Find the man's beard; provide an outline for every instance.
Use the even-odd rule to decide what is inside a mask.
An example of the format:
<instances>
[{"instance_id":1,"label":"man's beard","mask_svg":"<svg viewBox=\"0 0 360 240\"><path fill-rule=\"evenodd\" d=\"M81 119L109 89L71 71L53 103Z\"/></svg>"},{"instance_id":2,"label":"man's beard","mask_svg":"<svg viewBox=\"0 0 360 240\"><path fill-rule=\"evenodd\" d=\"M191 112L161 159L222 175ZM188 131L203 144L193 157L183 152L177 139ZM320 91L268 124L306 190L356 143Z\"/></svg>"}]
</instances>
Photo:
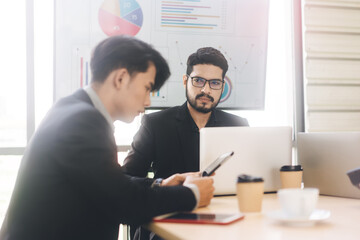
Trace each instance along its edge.
<instances>
[{"instance_id":1,"label":"man's beard","mask_svg":"<svg viewBox=\"0 0 360 240\"><path fill-rule=\"evenodd\" d=\"M220 98L214 105L214 101L215 101L213 97L204 93L199 94L194 98L196 99L191 99L188 94L188 89L186 86L186 96L187 100L190 105L191 106L197 111L203 113L208 113L215 109L218 104L219 104L220 100ZM205 108L205 106L199 106L196 104L196 100L202 97L206 97L213 103L211 107L209 108Z\"/></svg>"}]
</instances>

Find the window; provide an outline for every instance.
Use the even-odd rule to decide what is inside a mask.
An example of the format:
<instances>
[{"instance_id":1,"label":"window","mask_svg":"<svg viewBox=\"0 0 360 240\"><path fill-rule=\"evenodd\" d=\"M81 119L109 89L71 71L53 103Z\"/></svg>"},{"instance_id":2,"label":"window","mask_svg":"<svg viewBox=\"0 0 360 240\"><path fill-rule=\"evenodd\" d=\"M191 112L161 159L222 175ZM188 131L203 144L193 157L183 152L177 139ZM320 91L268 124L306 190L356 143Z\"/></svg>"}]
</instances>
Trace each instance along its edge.
<instances>
[{"instance_id":1,"label":"window","mask_svg":"<svg viewBox=\"0 0 360 240\"><path fill-rule=\"evenodd\" d=\"M24 148L26 144L27 130L26 126L27 122L26 109L27 86L26 77L27 73L26 62L26 5L25 1L6 1L6 3L0 3L3 10L0 15L0 28L6 35L1 38L0 51L2 56L0 59L0 73L1 75L0 82L0 174L0 225L1 225L7 209L17 173L21 157L21 153L15 148ZM18 156L2 155L1 154L11 154L14 148L18 153ZM13 13L17 13L15 18Z\"/></svg>"},{"instance_id":2,"label":"window","mask_svg":"<svg viewBox=\"0 0 360 240\"><path fill-rule=\"evenodd\" d=\"M6 1L1 4L1 9L7 9L0 14L0 28L11 37L3 37L0 46L0 51L2 54L0 61L1 68L0 91L0 226L2 223L10 198L17 174L22 154L27 143L27 137L31 135L33 129L32 125L38 125L45 114L52 104L53 60L53 9L54 5L53 1L41 0L35 0L33 1ZM34 44L33 46L31 29L34 27ZM34 74L32 83L32 64L34 64ZM30 34L28 36L26 29L30 30ZM12 16L15 11L17 13L16 17ZM32 15L34 15L34 22L28 18L32 19ZM26 67L30 61L30 67Z\"/></svg>"},{"instance_id":3,"label":"window","mask_svg":"<svg viewBox=\"0 0 360 240\"><path fill-rule=\"evenodd\" d=\"M14 156L9 155L3 156L0 155L0 227L5 216L6 212L10 199L15 182L22 155Z\"/></svg>"},{"instance_id":4,"label":"window","mask_svg":"<svg viewBox=\"0 0 360 240\"><path fill-rule=\"evenodd\" d=\"M53 101L53 63L54 52L53 48L54 42L54 2L46 0L34 0L34 84L35 116L35 126L38 126L45 115L52 105Z\"/></svg>"},{"instance_id":5,"label":"window","mask_svg":"<svg viewBox=\"0 0 360 240\"><path fill-rule=\"evenodd\" d=\"M2 37L0 47L1 56L0 60L1 69L0 88L0 148L19 147L25 147L26 143L26 76L27 72L26 63L26 30L26 13L25 2L7 1L6 4L6 11L2 11L0 15L0 27L2 30L8 37ZM12 16L16 12L16 17ZM1 9L5 9L2 5Z\"/></svg>"}]
</instances>

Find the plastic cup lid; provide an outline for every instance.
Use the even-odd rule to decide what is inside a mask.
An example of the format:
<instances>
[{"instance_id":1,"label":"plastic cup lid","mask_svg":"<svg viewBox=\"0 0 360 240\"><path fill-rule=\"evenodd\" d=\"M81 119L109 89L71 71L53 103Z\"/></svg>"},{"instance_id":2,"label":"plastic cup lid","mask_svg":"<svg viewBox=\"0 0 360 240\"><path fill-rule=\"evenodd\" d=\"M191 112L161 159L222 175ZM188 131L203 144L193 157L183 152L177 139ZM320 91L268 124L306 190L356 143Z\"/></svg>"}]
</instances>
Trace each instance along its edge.
<instances>
[{"instance_id":1,"label":"plastic cup lid","mask_svg":"<svg viewBox=\"0 0 360 240\"><path fill-rule=\"evenodd\" d=\"M251 175L241 174L243 175L239 175L237 181L238 183L243 182L262 182L264 181L263 178L259 177L249 176Z\"/></svg>"},{"instance_id":2,"label":"plastic cup lid","mask_svg":"<svg viewBox=\"0 0 360 240\"><path fill-rule=\"evenodd\" d=\"M280 171L303 171L302 166L300 165L285 165L281 167Z\"/></svg>"}]
</instances>

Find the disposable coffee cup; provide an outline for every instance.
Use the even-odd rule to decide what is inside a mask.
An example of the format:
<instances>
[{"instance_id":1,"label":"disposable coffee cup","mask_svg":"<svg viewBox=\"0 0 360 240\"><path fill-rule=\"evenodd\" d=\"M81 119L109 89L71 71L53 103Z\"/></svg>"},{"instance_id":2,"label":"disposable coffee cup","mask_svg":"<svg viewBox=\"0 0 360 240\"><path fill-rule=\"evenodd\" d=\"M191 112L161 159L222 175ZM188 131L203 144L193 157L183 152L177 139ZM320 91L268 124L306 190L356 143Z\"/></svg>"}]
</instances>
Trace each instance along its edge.
<instances>
[{"instance_id":1,"label":"disposable coffee cup","mask_svg":"<svg viewBox=\"0 0 360 240\"><path fill-rule=\"evenodd\" d=\"M303 171L301 165L285 165L281 167L280 172L281 184L281 188L301 188L302 179Z\"/></svg>"},{"instance_id":2,"label":"disposable coffee cup","mask_svg":"<svg viewBox=\"0 0 360 240\"><path fill-rule=\"evenodd\" d=\"M260 177L255 177L243 174L243 175L238 176L237 183L237 193L238 205L241 212L261 212L263 195L264 189L264 180Z\"/></svg>"}]
</instances>

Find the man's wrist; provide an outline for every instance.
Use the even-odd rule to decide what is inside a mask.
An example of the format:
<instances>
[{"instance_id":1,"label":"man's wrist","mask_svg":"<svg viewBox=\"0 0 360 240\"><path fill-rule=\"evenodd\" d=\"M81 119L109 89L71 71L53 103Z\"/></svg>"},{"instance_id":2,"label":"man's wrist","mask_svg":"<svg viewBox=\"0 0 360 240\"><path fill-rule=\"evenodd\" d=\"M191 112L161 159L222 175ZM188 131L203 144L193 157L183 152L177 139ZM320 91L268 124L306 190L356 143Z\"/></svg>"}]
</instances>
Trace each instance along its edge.
<instances>
[{"instance_id":1,"label":"man's wrist","mask_svg":"<svg viewBox=\"0 0 360 240\"><path fill-rule=\"evenodd\" d=\"M194 210L199 206L200 198L200 193L198 188L197 185L193 184L184 184L183 186L187 187L188 188L193 192L196 202L196 204L194 208L192 209Z\"/></svg>"},{"instance_id":2,"label":"man's wrist","mask_svg":"<svg viewBox=\"0 0 360 240\"><path fill-rule=\"evenodd\" d=\"M156 187L160 187L163 181L163 179L162 178L158 178L156 179L155 179L151 186L152 188Z\"/></svg>"}]
</instances>

